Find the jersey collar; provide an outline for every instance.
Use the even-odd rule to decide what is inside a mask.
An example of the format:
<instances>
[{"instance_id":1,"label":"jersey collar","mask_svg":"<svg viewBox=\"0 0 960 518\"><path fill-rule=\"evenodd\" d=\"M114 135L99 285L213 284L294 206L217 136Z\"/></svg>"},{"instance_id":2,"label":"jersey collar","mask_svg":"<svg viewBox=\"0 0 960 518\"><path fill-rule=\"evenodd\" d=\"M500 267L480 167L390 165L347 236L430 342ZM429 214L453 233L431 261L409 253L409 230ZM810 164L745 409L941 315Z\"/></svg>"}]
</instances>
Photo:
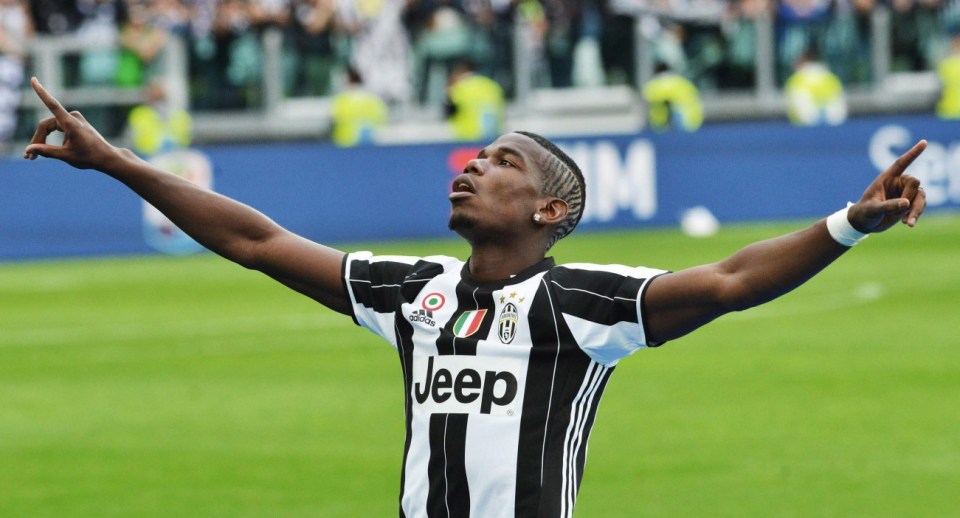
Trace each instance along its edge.
<instances>
[{"instance_id":1,"label":"jersey collar","mask_svg":"<svg viewBox=\"0 0 960 518\"><path fill-rule=\"evenodd\" d=\"M469 258L464 264L461 271L461 277L464 283L477 287L494 290L499 289L508 284L516 284L524 281L555 266L555 260L551 257L547 257L539 262L527 268L516 275L506 279L485 281L481 281L474 278L470 273L469 267L470 263Z\"/></svg>"}]
</instances>

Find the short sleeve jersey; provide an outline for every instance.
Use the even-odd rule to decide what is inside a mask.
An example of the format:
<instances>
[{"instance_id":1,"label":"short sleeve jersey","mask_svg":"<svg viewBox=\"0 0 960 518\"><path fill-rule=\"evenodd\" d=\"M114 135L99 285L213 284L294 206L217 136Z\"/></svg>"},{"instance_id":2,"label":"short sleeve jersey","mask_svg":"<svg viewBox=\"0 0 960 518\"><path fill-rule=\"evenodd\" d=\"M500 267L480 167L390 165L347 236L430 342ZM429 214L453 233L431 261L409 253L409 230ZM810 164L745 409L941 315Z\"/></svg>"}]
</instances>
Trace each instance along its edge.
<instances>
[{"instance_id":1,"label":"short sleeve jersey","mask_svg":"<svg viewBox=\"0 0 960 518\"><path fill-rule=\"evenodd\" d=\"M583 472L589 436L605 385L618 360L649 345L644 320L644 295L651 280L664 271L615 265L571 264L557 266L550 257L508 280L483 282L471 278L466 262L443 256L424 257L376 256L363 252L346 255L342 273L356 323L384 338L397 350L404 375L406 435L401 482L400 515L406 517L553 517L571 516Z\"/></svg>"}]
</instances>

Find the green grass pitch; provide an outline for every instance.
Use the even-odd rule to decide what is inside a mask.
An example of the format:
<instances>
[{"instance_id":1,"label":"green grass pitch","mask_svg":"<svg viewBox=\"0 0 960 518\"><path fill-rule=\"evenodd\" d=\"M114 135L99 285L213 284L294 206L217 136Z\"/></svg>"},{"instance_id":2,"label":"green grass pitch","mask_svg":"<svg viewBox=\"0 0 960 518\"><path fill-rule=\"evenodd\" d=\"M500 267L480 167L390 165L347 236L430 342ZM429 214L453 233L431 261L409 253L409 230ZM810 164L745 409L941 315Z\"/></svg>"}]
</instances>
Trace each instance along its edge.
<instances>
[{"instance_id":1,"label":"green grass pitch","mask_svg":"<svg viewBox=\"0 0 960 518\"><path fill-rule=\"evenodd\" d=\"M140 258L0 264L0 516L287 516L360 517L396 516L403 429L401 377L394 351L365 330L259 275L209 255L187 258ZM960 511L960 251L960 215L930 215L912 232L902 228L869 239L808 284L769 305L729 316L660 349L641 351L620 364L601 403L578 507L579 517L694 516L956 516ZM720 259L745 244L808 224L728 226L711 239L691 239L671 230L576 234L555 249L558 261L615 262L675 269ZM465 245L452 241L349 246L384 253L466 253Z\"/></svg>"}]
</instances>

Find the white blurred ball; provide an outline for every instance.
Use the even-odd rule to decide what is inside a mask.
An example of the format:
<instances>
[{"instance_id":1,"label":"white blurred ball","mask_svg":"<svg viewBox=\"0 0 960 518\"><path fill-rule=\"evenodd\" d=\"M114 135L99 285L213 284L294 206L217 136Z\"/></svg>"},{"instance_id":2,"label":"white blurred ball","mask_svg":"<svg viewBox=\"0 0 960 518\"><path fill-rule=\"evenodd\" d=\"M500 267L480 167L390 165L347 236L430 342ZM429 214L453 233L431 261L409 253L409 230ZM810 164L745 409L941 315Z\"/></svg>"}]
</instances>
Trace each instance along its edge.
<instances>
[{"instance_id":1,"label":"white blurred ball","mask_svg":"<svg viewBox=\"0 0 960 518\"><path fill-rule=\"evenodd\" d=\"M704 206L698 206L686 210L682 212L680 220L681 228L684 233L692 237L708 237L717 233L720 227L718 219Z\"/></svg>"}]
</instances>

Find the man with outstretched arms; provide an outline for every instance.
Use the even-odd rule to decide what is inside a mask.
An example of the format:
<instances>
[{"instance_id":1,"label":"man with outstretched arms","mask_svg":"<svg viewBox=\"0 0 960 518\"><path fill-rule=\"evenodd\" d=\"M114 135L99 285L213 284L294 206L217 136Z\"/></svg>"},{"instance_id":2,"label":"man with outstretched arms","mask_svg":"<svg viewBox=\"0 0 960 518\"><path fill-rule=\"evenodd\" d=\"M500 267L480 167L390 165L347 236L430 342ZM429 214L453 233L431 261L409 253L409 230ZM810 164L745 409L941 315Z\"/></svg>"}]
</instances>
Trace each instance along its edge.
<instances>
[{"instance_id":1,"label":"man with outstretched arms","mask_svg":"<svg viewBox=\"0 0 960 518\"><path fill-rule=\"evenodd\" d=\"M367 252L346 254L290 233L254 209L152 167L129 151L111 146L76 112L68 112L33 79L33 87L54 116L40 122L24 158L51 157L81 168L95 168L122 182L210 250L245 267L259 271L341 313L386 339L398 352L404 379L406 432L401 480L400 515L408 517L553 517L571 516L583 472L587 443L601 393L619 360L640 348L656 346L682 336L728 312L746 309L785 294L820 271L868 234L884 231L899 221L913 228L925 208L925 196L917 179L903 173L927 145L921 140L869 185L858 202L802 230L745 247L722 261L674 272L641 267L587 264L557 265L545 254L555 242L573 231L583 213L586 186L577 165L547 139L526 132L507 133L482 150L453 182L449 226L472 246L467 262L448 257L375 256ZM66 134L62 146L46 145L47 135L58 130Z\"/></svg>"}]
</instances>

